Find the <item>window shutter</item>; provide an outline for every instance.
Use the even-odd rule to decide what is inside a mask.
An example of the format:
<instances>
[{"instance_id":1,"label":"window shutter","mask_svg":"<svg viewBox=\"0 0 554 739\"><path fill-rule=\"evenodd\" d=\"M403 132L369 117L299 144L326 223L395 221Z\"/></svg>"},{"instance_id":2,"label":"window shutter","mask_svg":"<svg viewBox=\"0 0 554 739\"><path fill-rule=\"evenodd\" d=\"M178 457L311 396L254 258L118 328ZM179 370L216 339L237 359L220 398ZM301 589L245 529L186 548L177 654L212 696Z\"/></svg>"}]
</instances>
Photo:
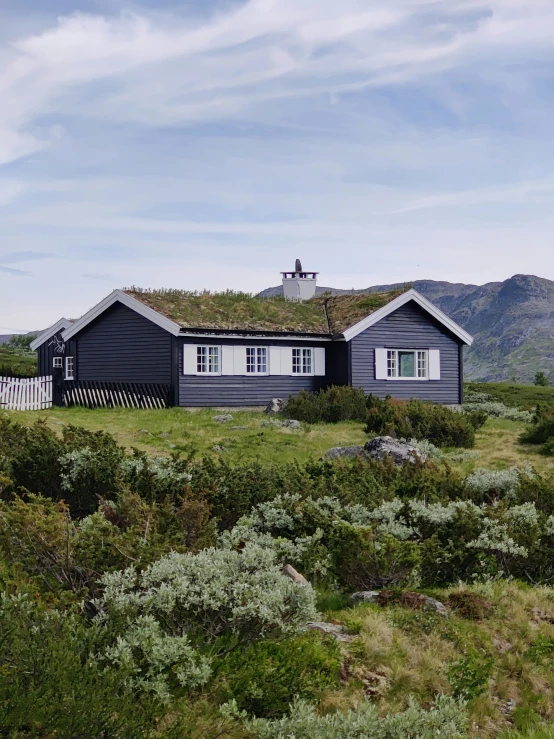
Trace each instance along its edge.
<instances>
[{"instance_id":1,"label":"window shutter","mask_svg":"<svg viewBox=\"0 0 554 739\"><path fill-rule=\"evenodd\" d=\"M284 346L286 347L281 347L281 368L280 375L292 375L292 347L288 347Z\"/></svg>"},{"instance_id":2,"label":"window shutter","mask_svg":"<svg viewBox=\"0 0 554 739\"><path fill-rule=\"evenodd\" d=\"M440 359L440 350L429 350L429 380L441 380Z\"/></svg>"},{"instance_id":3,"label":"window shutter","mask_svg":"<svg viewBox=\"0 0 554 739\"><path fill-rule=\"evenodd\" d=\"M325 376L325 347L321 348L314 348L313 352L314 366L314 372L315 376Z\"/></svg>"},{"instance_id":4,"label":"window shutter","mask_svg":"<svg viewBox=\"0 0 554 739\"><path fill-rule=\"evenodd\" d=\"M197 346L189 344L184 344L183 349L183 374L188 375L197 374Z\"/></svg>"},{"instance_id":5,"label":"window shutter","mask_svg":"<svg viewBox=\"0 0 554 739\"><path fill-rule=\"evenodd\" d=\"M375 380L387 380L387 350L384 348L375 348Z\"/></svg>"},{"instance_id":6,"label":"window shutter","mask_svg":"<svg viewBox=\"0 0 554 739\"><path fill-rule=\"evenodd\" d=\"M221 375L234 375L234 347L232 346L225 345L221 347Z\"/></svg>"},{"instance_id":7,"label":"window shutter","mask_svg":"<svg viewBox=\"0 0 554 739\"><path fill-rule=\"evenodd\" d=\"M281 375L281 351L282 347L278 346L269 346L269 375Z\"/></svg>"},{"instance_id":8,"label":"window shutter","mask_svg":"<svg viewBox=\"0 0 554 739\"><path fill-rule=\"evenodd\" d=\"M236 345L233 347L234 355L234 375L246 375L246 347L241 345Z\"/></svg>"}]
</instances>

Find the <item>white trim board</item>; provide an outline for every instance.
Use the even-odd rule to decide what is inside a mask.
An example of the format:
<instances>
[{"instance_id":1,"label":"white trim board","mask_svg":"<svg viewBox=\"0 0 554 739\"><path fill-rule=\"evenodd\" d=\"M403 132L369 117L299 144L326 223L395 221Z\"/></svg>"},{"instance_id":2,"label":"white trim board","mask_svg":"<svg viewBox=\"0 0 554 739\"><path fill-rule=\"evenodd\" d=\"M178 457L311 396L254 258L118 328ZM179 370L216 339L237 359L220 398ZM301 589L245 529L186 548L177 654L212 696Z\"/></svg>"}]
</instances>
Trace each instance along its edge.
<instances>
[{"instance_id":1,"label":"white trim board","mask_svg":"<svg viewBox=\"0 0 554 739\"><path fill-rule=\"evenodd\" d=\"M380 309L376 311L342 333L346 341L349 341L362 332L375 324L392 313L396 310L412 300L437 320L467 345L471 346L473 342L473 337L469 334L426 299L414 289L410 289Z\"/></svg>"},{"instance_id":2,"label":"white trim board","mask_svg":"<svg viewBox=\"0 0 554 739\"><path fill-rule=\"evenodd\" d=\"M36 350L47 340L62 329L66 329L73 324L69 319L61 318L54 324L42 332L31 342L30 347L32 350Z\"/></svg>"},{"instance_id":3,"label":"white trim board","mask_svg":"<svg viewBox=\"0 0 554 739\"><path fill-rule=\"evenodd\" d=\"M266 335L252 334L220 334L214 333L210 334L198 333L192 333L182 329L179 335L181 338L192 339L196 338L217 339L239 339L243 341L304 341L312 343L323 342L328 342L334 340L329 336L322 336L318 334L311 336L300 336L292 334L287 336Z\"/></svg>"},{"instance_id":4,"label":"white trim board","mask_svg":"<svg viewBox=\"0 0 554 739\"><path fill-rule=\"evenodd\" d=\"M115 303L119 302L164 329L176 337L180 333L181 327L158 312L152 309L121 290L116 289L109 295L85 314L78 320L74 323L63 333L62 337L66 342Z\"/></svg>"}]
</instances>

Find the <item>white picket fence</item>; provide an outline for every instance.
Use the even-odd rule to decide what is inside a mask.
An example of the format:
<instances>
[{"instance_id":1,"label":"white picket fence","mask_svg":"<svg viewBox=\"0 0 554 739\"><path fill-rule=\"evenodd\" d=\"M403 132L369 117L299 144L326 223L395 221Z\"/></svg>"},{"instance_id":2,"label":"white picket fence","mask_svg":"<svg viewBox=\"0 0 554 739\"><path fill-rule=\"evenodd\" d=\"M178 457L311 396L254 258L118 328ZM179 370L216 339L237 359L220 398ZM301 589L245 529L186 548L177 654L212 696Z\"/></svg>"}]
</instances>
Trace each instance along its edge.
<instances>
[{"instance_id":1,"label":"white picket fence","mask_svg":"<svg viewBox=\"0 0 554 739\"><path fill-rule=\"evenodd\" d=\"M45 376L34 378L20 378L0 377L0 409L9 410L40 410L52 406L52 376Z\"/></svg>"}]
</instances>

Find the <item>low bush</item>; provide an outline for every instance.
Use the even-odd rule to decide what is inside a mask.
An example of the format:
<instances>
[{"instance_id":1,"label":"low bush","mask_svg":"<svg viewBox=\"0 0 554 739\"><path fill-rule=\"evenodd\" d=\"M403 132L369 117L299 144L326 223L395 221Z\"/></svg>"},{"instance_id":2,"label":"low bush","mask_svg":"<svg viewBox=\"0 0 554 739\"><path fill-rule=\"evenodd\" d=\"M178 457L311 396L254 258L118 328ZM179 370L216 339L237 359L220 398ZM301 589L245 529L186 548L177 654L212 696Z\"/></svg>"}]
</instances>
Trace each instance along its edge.
<instances>
[{"instance_id":1,"label":"low bush","mask_svg":"<svg viewBox=\"0 0 554 739\"><path fill-rule=\"evenodd\" d=\"M400 438L414 438L418 440L426 439L437 447L473 447L475 439L475 430L485 423L487 415L481 412L461 413L440 405L433 404L414 399L407 401L394 399L389 396L382 400L370 394L367 399L368 416L365 430L367 434L388 435Z\"/></svg>"},{"instance_id":2,"label":"low bush","mask_svg":"<svg viewBox=\"0 0 554 739\"><path fill-rule=\"evenodd\" d=\"M554 438L554 407L543 403L539 403L536 408L531 421L532 425L523 432L519 439L521 443L538 444L545 444Z\"/></svg>"},{"instance_id":3,"label":"low bush","mask_svg":"<svg viewBox=\"0 0 554 739\"><path fill-rule=\"evenodd\" d=\"M366 399L363 389L346 386L333 386L313 393L301 391L298 396L290 396L283 410L283 414L290 418L309 423L334 423L351 420L363 422L366 417Z\"/></svg>"},{"instance_id":4,"label":"low bush","mask_svg":"<svg viewBox=\"0 0 554 739\"><path fill-rule=\"evenodd\" d=\"M448 606L454 610L459 616L472 620L479 620L490 617L494 612L494 604L486 597L476 592L468 590L457 590L450 593L448 597Z\"/></svg>"},{"instance_id":5,"label":"low bush","mask_svg":"<svg viewBox=\"0 0 554 739\"><path fill-rule=\"evenodd\" d=\"M312 632L281 642L263 641L240 651L234 651L225 656L217 666L217 676L214 691L222 702L234 700L239 709L253 716L271 718L282 716L288 711L289 705L296 697L314 702L320 699L325 691L340 686L339 674L343 656L339 644L334 640Z\"/></svg>"},{"instance_id":6,"label":"low bush","mask_svg":"<svg viewBox=\"0 0 554 739\"><path fill-rule=\"evenodd\" d=\"M357 707L344 713L340 712L319 715L314 707L302 700L295 701L291 706L289 715L277 720L256 719L246 720L246 726L257 739L283 739L287 737L298 739L372 739L452 739L461 739L466 736L468 722L464 702L445 696L438 696L434 707L428 710L421 709L411 699L409 708L401 713L390 713L380 718L376 707L368 701L360 702Z\"/></svg>"}]
</instances>

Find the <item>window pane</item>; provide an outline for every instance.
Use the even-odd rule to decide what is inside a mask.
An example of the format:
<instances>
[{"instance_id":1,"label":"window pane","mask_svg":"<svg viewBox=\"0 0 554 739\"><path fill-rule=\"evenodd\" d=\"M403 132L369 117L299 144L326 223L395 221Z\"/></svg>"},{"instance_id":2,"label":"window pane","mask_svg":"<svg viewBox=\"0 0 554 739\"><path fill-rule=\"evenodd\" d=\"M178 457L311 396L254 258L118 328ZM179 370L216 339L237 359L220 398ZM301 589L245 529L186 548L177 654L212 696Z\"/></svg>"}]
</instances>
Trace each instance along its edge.
<instances>
[{"instance_id":1,"label":"window pane","mask_svg":"<svg viewBox=\"0 0 554 739\"><path fill-rule=\"evenodd\" d=\"M387 377L396 377L396 351L390 349L387 353Z\"/></svg>"},{"instance_id":2,"label":"window pane","mask_svg":"<svg viewBox=\"0 0 554 739\"><path fill-rule=\"evenodd\" d=\"M415 368L415 352L408 352L398 351L399 375L401 377L416 377Z\"/></svg>"},{"instance_id":3,"label":"window pane","mask_svg":"<svg viewBox=\"0 0 554 739\"><path fill-rule=\"evenodd\" d=\"M301 349L292 349L292 369L294 374L301 373Z\"/></svg>"},{"instance_id":4,"label":"window pane","mask_svg":"<svg viewBox=\"0 0 554 739\"><path fill-rule=\"evenodd\" d=\"M418 351L417 354L417 371L418 369L417 375L419 378L423 378L427 377L427 353L424 351Z\"/></svg>"},{"instance_id":5,"label":"window pane","mask_svg":"<svg viewBox=\"0 0 554 739\"><path fill-rule=\"evenodd\" d=\"M307 374L311 374L312 354L312 349L303 349L303 373Z\"/></svg>"}]
</instances>

